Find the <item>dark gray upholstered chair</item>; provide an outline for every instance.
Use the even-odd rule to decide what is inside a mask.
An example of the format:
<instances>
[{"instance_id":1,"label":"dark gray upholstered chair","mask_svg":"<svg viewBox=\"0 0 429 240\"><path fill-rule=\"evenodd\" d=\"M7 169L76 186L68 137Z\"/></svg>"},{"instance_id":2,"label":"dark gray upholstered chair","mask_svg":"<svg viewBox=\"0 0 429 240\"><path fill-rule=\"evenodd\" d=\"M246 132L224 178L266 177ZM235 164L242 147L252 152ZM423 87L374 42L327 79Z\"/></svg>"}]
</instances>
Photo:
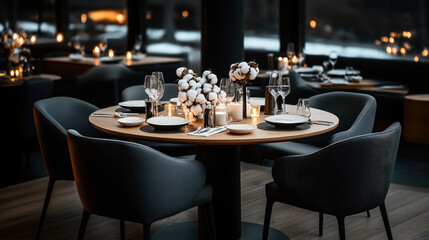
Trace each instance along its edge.
<instances>
[{"instance_id":1,"label":"dark gray upholstered chair","mask_svg":"<svg viewBox=\"0 0 429 240\"><path fill-rule=\"evenodd\" d=\"M284 156L308 154L314 152L331 143L354 136L372 132L376 110L376 101L371 95L345 92L331 92L314 96L309 98L310 107L321 109L335 114L339 119L339 126L335 129L322 135L300 140L283 142L261 144L257 146L262 157L273 159Z\"/></svg>"},{"instance_id":2,"label":"dark gray upholstered chair","mask_svg":"<svg viewBox=\"0 0 429 240\"><path fill-rule=\"evenodd\" d=\"M88 115L99 109L93 105L78 99L67 97L55 97L41 100L35 103L33 108L35 125L40 146L45 166L49 176L49 183L42 212L36 237L39 238L54 185L57 180L74 180L67 142L67 129L73 128L89 136L100 137L106 136L105 134L97 130L91 126L88 120Z\"/></svg>"},{"instance_id":3,"label":"dark gray upholstered chair","mask_svg":"<svg viewBox=\"0 0 429 240\"><path fill-rule=\"evenodd\" d=\"M109 65L104 65L96 66L77 78L77 84L79 88L78 97L83 100L102 108L114 105L121 101L120 97L123 90L128 87L144 82L144 73L133 71L122 64L113 64Z\"/></svg>"},{"instance_id":4,"label":"dark gray upholstered chair","mask_svg":"<svg viewBox=\"0 0 429 240\"><path fill-rule=\"evenodd\" d=\"M210 235L215 239L213 215L211 205L212 187L205 184L206 178L205 168L201 162L170 157L151 148L136 143L114 140L87 137L80 135L76 130L69 130L67 135L72 165L77 188L84 209L78 238L82 240L90 214L98 215L128 221L142 223L144 231L144 240L150 240L150 230L151 224L156 221L176 214L199 205L203 206L206 212Z\"/></svg>"},{"instance_id":5,"label":"dark gray upholstered chair","mask_svg":"<svg viewBox=\"0 0 429 240\"><path fill-rule=\"evenodd\" d=\"M381 213L388 238L392 239L388 218L385 206L385 200L389 187L397 154L401 131L400 123L395 123L382 132L373 133L351 137L334 143L312 154L307 155L283 157L275 160L272 172L274 181L266 185L267 204L266 209L263 236L263 240L267 239L273 202L281 202L321 213L320 218L323 224L323 213L336 216L338 222L340 239L345 239L344 217L379 207ZM323 233L321 224L319 231L319 236Z\"/></svg>"},{"instance_id":6,"label":"dark gray upholstered chair","mask_svg":"<svg viewBox=\"0 0 429 240\"><path fill-rule=\"evenodd\" d=\"M167 143L160 142L143 141L141 140L137 143L143 144L165 153L172 156L176 156L191 155L196 154L196 146L192 144ZM124 101L135 100L142 100L147 99L148 96L145 92L143 85L135 85L137 86L132 86L125 89L122 93L122 97ZM165 83L165 90L164 95L161 100L166 101L170 99L178 96L178 88L176 83Z\"/></svg>"},{"instance_id":7,"label":"dark gray upholstered chair","mask_svg":"<svg viewBox=\"0 0 429 240\"><path fill-rule=\"evenodd\" d=\"M299 98L308 98L321 93L323 91L313 86L303 79L299 74L292 70L290 70L288 75L290 80L290 89L291 89L290 93L286 98L286 103L291 104L295 104L297 103Z\"/></svg>"}]
</instances>

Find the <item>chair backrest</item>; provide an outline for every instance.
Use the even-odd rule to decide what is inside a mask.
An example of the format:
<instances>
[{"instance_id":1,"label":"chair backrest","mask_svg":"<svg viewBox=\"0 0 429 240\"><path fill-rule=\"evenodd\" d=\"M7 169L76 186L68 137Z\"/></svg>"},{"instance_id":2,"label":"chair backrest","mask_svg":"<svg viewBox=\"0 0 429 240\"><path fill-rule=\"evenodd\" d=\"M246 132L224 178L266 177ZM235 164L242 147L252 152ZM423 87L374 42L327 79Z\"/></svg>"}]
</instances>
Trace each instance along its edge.
<instances>
[{"instance_id":1,"label":"chair backrest","mask_svg":"<svg viewBox=\"0 0 429 240\"><path fill-rule=\"evenodd\" d=\"M198 196L205 184L205 170L202 162L173 158L144 145L124 141L85 137L73 130L68 130L68 141L70 153L77 189L84 208L88 212L103 216L143 223L149 223L177 213L195 205Z\"/></svg>"},{"instance_id":2,"label":"chair backrest","mask_svg":"<svg viewBox=\"0 0 429 240\"><path fill-rule=\"evenodd\" d=\"M124 101L135 100L144 100L148 98L148 96L145 92L144 85L137 85L126 88L122 92L122 98ZM178 96L178 85L175 83L165 83L165 89L163 97L160 99L163 101L167 101L171 99L172 98L177 98Z\"/></svg>"},{"instance_id":3,"label":"chair backrest","mask_svg":"<svg viewBox=\"0 0 429 240\"><path fill-rule=\"evenodd\" d=\"M68 97L54 97L37 101L34 105L33 110L35 123L39 142L46 169L50 177L56 180L72 180L73 176L67 143L66 130L73 128L78 130L90 136L105 136L103 133L97 130L90 125L88 118L90 114L98 109L97 107L81 100Z\"/></svg>"},{"instance_id":4,"label":"chair backrest","mask_svg":"<svg viewBox=\"0 0 429 240\"><path fill-rule=\"evenodd\" d=\"M320 90L312 86L303 79L299 74L292 70L290 70L288 76L289 76L290 84L290 93L286 98L286 103L291 104L295 104L297 103L299 98L308 98L320 93Z\"/></svg>"},{"instance_id":5,"label":"chair backrest","mask_svg":"<svg viewBox=\"0 0 429 240\"><path fill-rule=\"evenodd\" d=\"M346 92L330 92L328 93L320 94L309 98L310 107L321 109L335 114L339 119L339 126L335 129L325 134L307 139L300 141L320 146L325 146L331 143L354 136L369 133L371 133L373 128L375 117L377 104L375 98L369 95L365 94Z\"/></svg>"},{"instance_id":6,"label":"chair backrest","mask_svg":"<svg viewBox=\"0 0 429 240\"><path fill-rule=\"evenodd\" d=\"M377 207L383 203L387 194L395 163L400 139L401 127L399 123L394 123L384 131L356 136L331 144L315 153L307 155L283 157L276 160L272 170L274 180L281 189L299 198L297 205L313 210L335 215L345 216L365 211Z\"/></svg>"}]
</instances>

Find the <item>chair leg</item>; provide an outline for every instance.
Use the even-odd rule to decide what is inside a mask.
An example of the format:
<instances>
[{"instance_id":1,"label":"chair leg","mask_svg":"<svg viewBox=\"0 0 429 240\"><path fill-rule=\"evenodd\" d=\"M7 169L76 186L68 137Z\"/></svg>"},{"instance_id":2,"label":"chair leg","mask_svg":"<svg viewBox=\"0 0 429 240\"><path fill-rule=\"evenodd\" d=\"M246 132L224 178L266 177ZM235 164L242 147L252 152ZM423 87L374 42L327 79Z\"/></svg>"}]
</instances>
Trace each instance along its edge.
<instances>
[{"instance_id":1,"label":"chair leg","mask_svg":"<svg viewBox=\"0 0 429 240\"><path fill-rule=\"evenodd\" d=\"M124 240L125 238L125 222L124 220L120 220L120 236L121 240Z\"/></svg>"},{"instance_id":2,"label":"chair leg","mask_svg":"<svg viewBox=\"0 0 429 240\"><path fill-rule=\"evenodd\" d=\"M366 212L367 214L368 219L371 215L370 216L370 211L368 209Z\"/></svg>"},{"instance_id":3,"label":"chair leg","mask_svg":"<svg viewBox=\"0 0 429 240\"><path fill-rule=\"evenodd\" d=\"M210 239L212 240L216 240L217 239L215 226L213 208L212 209L212 204L213 203L209 202L204 205L206 210L207 223L209 228L208 230L209 230Z\"/></svg>"},{"instance_id":4,"label":"chair leg","mask_svg":"<svg viewBox=\"0 0 429 240\"><path fill-rule=\"evenodd\" d=\"M386 209L384 201L379 207L383 220L386 232L389 240L393 240L393 237L391 231L390 226Z\"/></svg>"},{"instance_id":5,"label":"chair leg","mask_svg":"<svg viewBox=\"0 0 429 240\"><path fill-rule=\"evenodd\" d=\"M272 210L272 207L274 203L275 202L268 199L267 199L265 215L264 223L263 232L262 240L266 240L268 239L268 235L270 226L270 222Z\"/></svg>"},{"instance_id":6,"label":"chair leg","mask_svg":"<svg viewBox=\"0 0 429 240\"><path fill-rule=\"evenodd\" d=\"M83 211L83 212L80 226L77 239L80 240L82 240L83 239L86 228L90 215L90 213L84 210Z\"/></svg>"},{"instance_id":7,"label":"chair leg","mask_svg":"<svg viewBox=\"0 0 429 240\"><path fill-rule=\"evenodd\" d=\"M151 234L150 230L151 226L151 223L145 223L143 224L144 240L150 240L151 238Z\"/></svg>"},{"instance_id":8,"label":"chair leg","mask_svg":"<svg viewBox=\"0 0 429 240\"><path fill-rule=\"evenodd\" d=\"M39 223L38 229L36 235L36 239L38 239L40 235L43 225L47 210L50 200L53 189L55 182L55 180L49 179L48 187L47 190L43 207Z\"/></svg>"},{"instance_id":9,"label":"chair leg","mask_svg":"<svg viewBox=\"0 0 429 240\"><path fill-rule=\"evenodd\" d=\"M344 240L346 239L345 234L345 230L344 217L342 216L337 216L338 226L339 230L340 240Z\"/></svg>"},{"instance_id":10,"label":"chair leg","mask_svg":"<svg viewBox=\"0 0 429 240\"><path fill-rule=\"evenodd\" d=\"M323 234L323 224L324 214L323 212L319 212L319 236L322 236Z\"/></svg>"}]
</instances>

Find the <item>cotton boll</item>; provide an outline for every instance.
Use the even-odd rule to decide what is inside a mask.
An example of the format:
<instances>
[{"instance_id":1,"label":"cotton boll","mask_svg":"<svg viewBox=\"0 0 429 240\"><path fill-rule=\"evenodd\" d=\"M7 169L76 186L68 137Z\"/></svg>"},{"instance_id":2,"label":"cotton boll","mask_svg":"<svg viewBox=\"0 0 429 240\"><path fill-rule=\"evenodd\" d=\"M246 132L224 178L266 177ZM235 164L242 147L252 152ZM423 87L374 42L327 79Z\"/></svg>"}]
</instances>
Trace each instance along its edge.
<instances>
[{"instance_id":1,"label":"cotton boll","mask_svg":"<svg viewBox=\"0 0 429 240\"><path fill-rule=\"evenodd\" d=\"M250 66L248 65L246 65L240 68L242 69L240 70L243 74L247 74L250 70Z\"/></svg>"},{"instance_id":2,"label":"cotton boll","mask_svg":"<svg viewBox=\"0 0 429 240\"><path fill-rule=\"evenodd\" d=\"M183 72L186 68L184 67L179 67L176 71L176 75L179 77L181 77Z\"/></svg>"},{"instance_id":3,"label":"cotton boll","mask_svg":"<svg viewBox=\"0 0 429 240\"><path fill-rule=\"evenodd\" d=\"M199 103L198 105L194 105L190 108L191 112L195 115L193 116L199 116L202 112L202 107Z\"/></svg>"},{"instance_id":4,"label":"cotton boll","mask_svg":"<svg viewBox=\"0 0 429 240\"><path fill-rule=\"evenodd\" d=\"M203 91L201 91L205 94L209 93L209 91L210 93L212 89L210 88L203 88Z\"/></svg>"},{"instance_id":5,"label":"cotton boll","mask_svg":"<svg viewBox=\"0 0 429 240\"><path fill-rule=\"evenodd\" d=\"M213 92L218 93L222 90L216 85L213 87Z\"/></svg>"},{"instance_id":6,"label":"cotton boll","mask_svg":"<svg viewBox=\"0 0 429 240\"><path fill-rule=\"evenodd\" d=\"M179 101L181 102L185 102L187 99L187 93L185 92L179 92L178 97Z\"/></svg>"},{"instance_id":7,"label":"cotton boll","mask_svg":"<svg viewBox=\"0 0 429 240\"><path fill-rule=\"evenodd\" d=\"M235 81L236 79L234 76L234 72L231 70L230 69L229 76L232 81Z\"/></svg>"},{"instance_id":8,"label":"cotton boll","mask_svg":"<svg viewBox=\"0 0 429 240\"><path fill-rule=\"evenodd\" d=\"M185 105L187 105L189 107L193 105L193 102L189 100L188 99L185 103Z\"/></svg>"},{"instance_id":9,"label":"cotton boll","mask_svg":"<svg viewBox=\"0 0 429 240\"><path fill-rule=\"evenodd\" d=\"M183 82L180 86L180 90L187 90L189 87L189 85L186 81L184 84Z\"/></svg>"},{"instance_id":10,"label":"cotton boll","mask_svg":"<svg viewBox=\"0 0 429 240\"><path fill-rule=\"evenodd\" d=\"M190 101L194 101L197 95L198 94L196 90L188 90L187 92L187 96Z\"/></svg>"},{"instance_id":11,"label":"cotton boll","mask_svg":"<svg viewBox=\"0 0 429 240\"><path fill-rule=\"evenodd\" d=\"M188 73L190 73L190 74L195 72L191 69L188 69Z\"/></svg>"},{"instance_id":12,"label":"cotton boll","mask_svg":"<svg viewBox=\"0 0 429 240\"><path fill-rule=\"evenodd\" d=\"M199 95L201 93L203 89L200 87L199 86L196 90L198 93Z\"/></svg>"},{"instance_id":13,"label":"cotton boll","mask_svg":"<svg viewBox=\"0 0 429 240\"><path fill-rule=\"evenodd\" d=\"M203 83L203 88L210 88L211 90L212 86L210 83L205 83L204 85Z\"/></svg>"},{"instance_id":14,"label":"cotton boll","mask_svg":"<svg viewBox=\"0 0 429 240\"><path fill-rule=\"evenodd\" d=\"M259 74L259 70L260 72L259 67L258 67L256 68L255 69L257 74Z\"/></svg>"},{"instance_id":15,"label":"cotton boll","mask_svg":"<svg viewBox=\"0 0 429 240\"><path fill-rule=\"evenodd\" d=\"M241 68L249 64L246 62L242 62L240 63L239 63L238 67Z\"/></svg>"},{"instance_id":16,"label":"cotton boll","mask_svg":"<svg viewBox=\"0 0 429 240\"><path fill-rule=\"evenodd\" d=\"M193 75L189 74L187 74L182 78L187 81L188 81L193 78Z\"/></svg>"},{"instance_id":17,"label":"cotton boll","mask_svg":"<svg viewBox=\"0 0 429 240\"><path fill-rule=\"evenodd\" d=\"M197 88L201 88L202 84L199 82L197 82L196 85Z\"/></svg>"},{"instance_id":18,"label":"cotton boll","mask_svg":"<svg viewBox=\"0 0 429 240\"><path fill-rule=\"evenodd\" d=\"M196 102L200 104L204 104L206 100L205 96L203 95L205 94L198 94L197 99L196 97Z\"/></svg>"},{"instance_id":19,"label":"cotton boll","mask_svg":"<svg viewBox=\"0 0 429 240\"><path fill-rule=\"evenodd\" d=\"M191 80L188 82L189 86L194 87L196 87L197 84L195 80Z\"/></svg>"},{"instance_id":20,"label":"cotton boll","mask_svg":"<svg viewBox=\"0 0 429 240\"><path fill-rule=\"evenodd\" d=\"M239 80L241 79L240 70L238 67L234 72L234 77Z\"/></svg>"},{"instance_id":21,"label":"cotton boll","mask_svg":"<svg viewBox=\"0 0 429 240\"><path fill-rule=\"evenodd\" d=\"M188 82L186 80L182 79L178 81L178 85L180 86L182 84Z\"/></svg>"},{"instance_id":22,"label":"cotton boll","mask_svg":"<svg viewBox=\"0 0 429 240\"><path fill-rule=\"evenodd\" d=\"M200 84L201 82L201 85L205 84L207 82L206 78L201 78L199 81Z\"/></svg>"},{"instance_id":23,"label":"cotton boll","mask_svg":"<svg viewBox=\"0 0 429 240\"><path fill-rule=\"evenodd\" d=\"M213 92L210 92L208 95L208 99L211 101L216 101L217 99L217 93Z\"/></svg>"},{"instance_id":24,"label":"cotton boll","mask_svg":"<svg viewBox=\"0 0 429 240\"><path fill-rule=\"evenodd\" d=\"M250 80L254 80L256 78L257 74L255 69L253 68L250 69L250 74L249 78Z\"/></svg>"},{"instance_id":25,"label":"cotton boll","mask_svg":"<svg viewBox=\"0 0 429 240\"><path fill-rule=\"evenodd\" d=\"M209 77L210 77L209 80L210 78L210 83L213 85L217 83L218 81L217 76L214 74L210 74Z\"/></svg>"},{"instance_id":26,"label":"cotton boll","mask_svg":"<svg viewBox=\"0 0 429 240\"><path fill-rule=\"evenodd\" d=\"M196 82L200 82L202 78L201 77L197 77L196 80Z\"/></svg>"},{"instance_id":27,"label":"cotton boll","mask_svg":"<svg viewBox=\"0 0 429 240\"><path fill-rule=\"evenodd\" d=\"M202 77L204 78L211 74L211 71L207 70L203 72Z\"/></svg>"}]
</instances>

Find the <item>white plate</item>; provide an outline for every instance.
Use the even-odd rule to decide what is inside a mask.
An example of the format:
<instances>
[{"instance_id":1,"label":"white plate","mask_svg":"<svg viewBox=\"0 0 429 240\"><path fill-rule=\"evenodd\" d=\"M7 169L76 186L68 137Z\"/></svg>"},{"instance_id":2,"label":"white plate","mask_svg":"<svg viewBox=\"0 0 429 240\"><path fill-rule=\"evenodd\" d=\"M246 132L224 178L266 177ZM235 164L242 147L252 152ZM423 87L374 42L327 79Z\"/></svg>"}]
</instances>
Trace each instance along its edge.
<instances>
[{"instance_id":1,"label":"white plate","mask_svg":"<svg viewBox=\"0 0 429 240\"><path fill-rule=\"evenodd\" d=\"M308 118L302 115L288 114L284 114L280 115L276 115L265 118L265 121L277 127L284 128L292 128L298 126L307 122Z\"/></svg>"},{"instance_id":2,"label":"white plate","mask_svg":"<svg viewBox=\"0 0 429 240\"><path fill-rule=\"evenodd\" d=\"M250 99L250 103L253 104L257 104L263 106L265 106L265 98L259 97L251 97Z\"/></svg>"},{"instance_id":3,"label":"white plate","mask_svg":"<svg viewBox=\"0 0 429 240\"><path fill-rule=\"evenodd\" d=\"M331 79L327 81L331 83L331 84L338 85L346 85L350 83L343 79Z\"/></svg>"},{"instance_id":4,"label":"white plate","mask_svg":"<svg viewBox=\"0 0 429 240\"><path fill-rule=\"evenodd\" d=\"M138 126L142 124L145 120L144 118L136 117L123 117L125 118L120 118L116 121L122 125L126 126L130 126L130 127L134 126Z\"/></svg>"},{"instance_id":5,"label":"white plate","mask_svg":"<svg viewBox=\"0 0 429 240\"><path fill-rule=\"evenodd\" d=\"M118 105L125 108L144 108L145 106L145 100L132 100L128 101L120 102Z\"/></svg>"},{"instance_id":6,"label":"white plate","mask_svg":"<svg viewBox=\"0 0 429 240\"><path fill-rule=\"evenodd\" d=\"M135 54L131 57L133 58L131 59L136 61L144 59L146 56L146 54L138 53L136 54Z\"/></svg>"},{"instance_id":7,"label":"white plate","mask_svg":"<svg viewBox=\"0 0 429 240\"><path fill-rule=\"evenodd\" d=\"M253 125L247 124L232 124L227 126L227 129L233 133L240 134L248 134L254 131L257 127Z\"/></svg>"},{"instance_id":8,"label":"white plate","mask_svg":"<svg viewBox=\"0 0 429 240\"><path fill-rule=\"evenodd\" d=\"M148 118L147 123L153 127L158 130L172 130L177 129L188 124L190 121L187 119L181 117L171 116L160 116L156 117Z\"/></svg>"},{"instance_id":9,"label":"white plate","mask_svg":"<svg viewBox=\"0 0 429 240\"><path fill-rule=\"evenodd\" d=\"M172 98L168 101L171 103L178 105L180 104L180 100L179 102L178 98Z\"/></svg>"},{"instance_id":10,"label":"white plate","mask_svg":"<svg viewBox=\"0 0 429 240\"><path fill-rule=\"evenodd\" d=\"M103 63L118 63L122 61L124 59L120 57L101 57L100 60Z\"/></svg>"},{"instance_id":11,"label":"white plate","mask_svg":"<svg viewBox=\"0 0 429 240\"><path fill-rule=\"evenodd\" d=\"M69 54L69 56L70 60L79 61L83 60L84 58L84 56L83 55L78 53L79 54Z\"/></svg>"},{"instance_id":12,"label":"white plate","mask_svg":"<svg viewBox=\"0 0 429 240\"><path fill-rule=\"evenodd\" d=\"M333 69L335 70L331 70L327 72L328 75L333 76L345 76L346 74L346 73L345 69ZM358 70L353 70L352 73L352 75L359 75L360 73L360 71Z\"/></svg>"}]
</instances>

